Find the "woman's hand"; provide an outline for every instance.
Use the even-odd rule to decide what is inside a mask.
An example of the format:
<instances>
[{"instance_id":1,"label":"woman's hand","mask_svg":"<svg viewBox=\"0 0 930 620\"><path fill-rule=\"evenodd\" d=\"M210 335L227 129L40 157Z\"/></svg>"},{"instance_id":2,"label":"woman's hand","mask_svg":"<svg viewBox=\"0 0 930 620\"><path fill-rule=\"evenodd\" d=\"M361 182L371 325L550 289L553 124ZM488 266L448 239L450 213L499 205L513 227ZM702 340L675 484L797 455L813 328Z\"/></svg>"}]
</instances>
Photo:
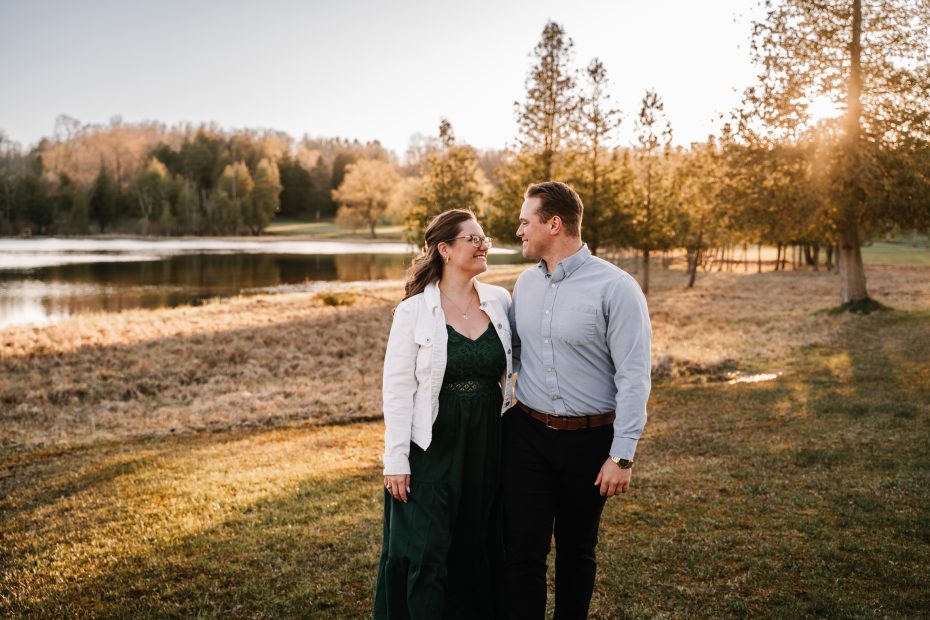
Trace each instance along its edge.
<instances>
[{"instance_id":1,"label":"woman's hand","mask_svg":"<svg viewBox=\"0 0 930 620\"><path fill-rule=\"evenodd\" d=\"M406 503L407 501L407 495L410 491L410 474L403 474L401 475L384 475L384 481L385 487L394 498Z\"/></svg>"}]
</instances>

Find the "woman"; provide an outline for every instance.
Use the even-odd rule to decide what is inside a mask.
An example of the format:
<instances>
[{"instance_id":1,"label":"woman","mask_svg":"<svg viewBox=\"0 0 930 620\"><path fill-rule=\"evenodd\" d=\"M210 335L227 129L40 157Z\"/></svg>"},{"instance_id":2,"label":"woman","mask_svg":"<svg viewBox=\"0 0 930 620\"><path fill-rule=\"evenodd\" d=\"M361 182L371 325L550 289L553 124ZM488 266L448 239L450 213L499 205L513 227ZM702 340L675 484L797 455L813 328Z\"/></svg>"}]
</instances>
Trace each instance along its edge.
<instances>
[{"instance_id":1,"label":"woman","mask_svg":"<svg viewBox=\"0 0 930 620\"><path fill-rule=\"evenodd\" d=\"M502 552L498 499L500 447L500 416L512 401L511 333L507 316L511 296L505 289L475 281L475 276L487 270L487 256L491 243L469 210L449 210L435 217L425 231L425 247L408 272L404 299L396 309L385 355L383 386L385 429L384 476L385 489L384 536L376 590L374 618L493 618L499 615L497 599L500 579L496 578Z\"/></svg>"}]
</instances>

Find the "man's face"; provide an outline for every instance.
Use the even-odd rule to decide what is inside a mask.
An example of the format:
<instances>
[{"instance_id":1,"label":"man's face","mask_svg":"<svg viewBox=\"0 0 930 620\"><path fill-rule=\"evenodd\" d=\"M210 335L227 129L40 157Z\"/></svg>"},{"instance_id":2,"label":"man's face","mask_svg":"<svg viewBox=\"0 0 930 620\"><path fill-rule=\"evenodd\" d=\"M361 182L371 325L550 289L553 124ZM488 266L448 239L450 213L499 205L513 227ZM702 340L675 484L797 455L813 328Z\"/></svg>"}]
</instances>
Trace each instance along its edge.
<instances>
[{"instance_id":1,"label":"man's face","mask_svg":"<svg viewBox=\"0 0 930 620\"><path fill-rule=\"evenodd\" d=\"M538 197L531 197L524 200L519 217L520 224L515 234L523 240L522 249L524 258L540 258L549 246L552 237L549 233L549 227L547 223L541 222L537 214L542 200Z\"/></svg>"}]
</instances>

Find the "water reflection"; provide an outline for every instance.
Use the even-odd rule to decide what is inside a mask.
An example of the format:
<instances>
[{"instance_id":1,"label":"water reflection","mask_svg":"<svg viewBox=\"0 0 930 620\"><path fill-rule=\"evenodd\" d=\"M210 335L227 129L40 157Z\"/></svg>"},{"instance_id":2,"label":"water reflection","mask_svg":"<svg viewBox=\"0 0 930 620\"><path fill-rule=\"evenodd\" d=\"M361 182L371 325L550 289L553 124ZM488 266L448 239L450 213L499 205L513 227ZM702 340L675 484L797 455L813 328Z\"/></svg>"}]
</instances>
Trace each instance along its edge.
<instances>
[{"instance_id":1,"label":"water reflection","mask_svg":"<svg viewBox=\"0 0 930 620\"><path fill-rule=\"evenodd\" d=\"M314 281L366 281L402 278L411 258L409 253L339 253L322 254L199 252L152 256L149 248L138 248L141 252L98 256L97 262L69 261L67 252L75 250L86 256L91 254L84 248L70 248L60 254L52 250L44 255L37 253L32 256L34 267L26 269L0 268L0 329L12 325L49 323L74 314L98 311L115 312L126 309L168 307L199 302L210 298L236 295L248 290ZM508 264L521 259L519 254L496 253L489 256L491 264ZM278 244L262 244L265 250L278 249ZM6 263L15 261L7 254Z\"/></svg>"}]
</instances>

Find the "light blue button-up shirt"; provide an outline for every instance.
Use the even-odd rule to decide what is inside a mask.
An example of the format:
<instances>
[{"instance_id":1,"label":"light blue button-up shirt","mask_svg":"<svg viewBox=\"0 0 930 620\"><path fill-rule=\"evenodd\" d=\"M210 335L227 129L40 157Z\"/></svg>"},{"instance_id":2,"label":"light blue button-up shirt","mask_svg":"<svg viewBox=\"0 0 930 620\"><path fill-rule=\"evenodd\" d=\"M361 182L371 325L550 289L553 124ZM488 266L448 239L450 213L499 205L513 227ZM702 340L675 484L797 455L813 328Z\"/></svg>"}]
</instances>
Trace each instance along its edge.
<instances>
[{"instance_id":1,"label":"light blue button-up shirt","mask_svg":"<svg viewBox=\"0 0 930 620\"><path fill-rule=\"evenodd\" d=\"M550 273L543 261L523 272L515 283L510 314L514 344L513 354L514 370L519 372L516 393L518 401L538 411L567 416L589 415L615 411L614 434L609 456L632 459L646 420L646 405L651 387L651 326L644 295L633 277L613 264L592 256L585 243L579 251L563 260Z\"/></svg>"}]
</instances>

